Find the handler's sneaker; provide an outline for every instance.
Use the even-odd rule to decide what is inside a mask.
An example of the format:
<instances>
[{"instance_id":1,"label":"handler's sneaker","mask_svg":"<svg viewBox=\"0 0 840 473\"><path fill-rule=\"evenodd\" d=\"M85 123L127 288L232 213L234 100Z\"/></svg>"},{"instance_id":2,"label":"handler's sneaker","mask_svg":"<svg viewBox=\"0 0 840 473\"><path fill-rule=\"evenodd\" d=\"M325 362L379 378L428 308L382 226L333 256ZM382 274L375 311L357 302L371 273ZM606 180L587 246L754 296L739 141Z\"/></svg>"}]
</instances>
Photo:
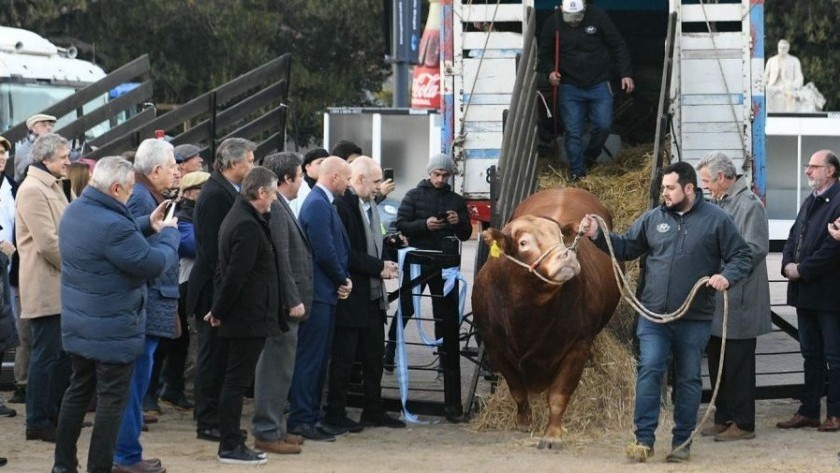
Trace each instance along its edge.
<instances>
[{"instance_id":1,"label":"handler's sneaker","mask_svg":"<svg viewBox=\"0 0 840 473\"><path fill-rule=\"evenodd\" d=\"M654 456L654 449L653 447L638 441L635 441L625 448L625 456L630 460L635 462L644 463L650 458Z\"/></svg>"},{"instance_id":2,"label":"handler's sneaker","mask_svg":"<svg viewBox=\"0 0 840 473\"><path fill-rule=\"evenodd\" d=\"M224 451L219 451L217 457L220 463L226 464L245 465L261 465L267 462L267 454L254 451L242 444L240 444L235 449Z\"/></svg>"},{"instance_id":3,"label":"handler's sneaker","mask_svg":"<svg viewBox=\"0 0 840 473\"><path fill-rule=\"evenodd\" d=\"M688 461L690 458L690 447L685 447L678 450L672 450L666 457L666 462L671 463L680 463Z\"/></svg>"}]
</instances>

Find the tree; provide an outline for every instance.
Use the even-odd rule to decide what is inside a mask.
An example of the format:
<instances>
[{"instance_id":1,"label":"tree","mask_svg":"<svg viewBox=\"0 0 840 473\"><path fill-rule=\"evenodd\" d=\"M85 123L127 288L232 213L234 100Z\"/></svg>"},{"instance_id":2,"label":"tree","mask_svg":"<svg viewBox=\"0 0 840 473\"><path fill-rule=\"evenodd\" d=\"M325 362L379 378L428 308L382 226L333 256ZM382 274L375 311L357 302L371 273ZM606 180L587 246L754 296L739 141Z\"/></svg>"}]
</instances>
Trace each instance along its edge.
<instances>
[{"instance_id":1,"label":"tree","mask_svg":"<svg viewBox=\"0 0 840 473\"><path fill-rule=\"evenodd\" d=\"M78 0L72 1L18 0L11 3L12 7L0 13L0 22L32 30L46 37L70 36L95 46L96 53L106 70L112 70L143 54L150 54L156 102L183 103L284 53L291 52L293 57L290 103L294 133L301 144L320 141L323 111L330 106L361 106L370 104L370 93L378 92L390 69L384 62L384 38L381 0L284 0L280 2L273 0Z\"/></svg>"}]
</instances>

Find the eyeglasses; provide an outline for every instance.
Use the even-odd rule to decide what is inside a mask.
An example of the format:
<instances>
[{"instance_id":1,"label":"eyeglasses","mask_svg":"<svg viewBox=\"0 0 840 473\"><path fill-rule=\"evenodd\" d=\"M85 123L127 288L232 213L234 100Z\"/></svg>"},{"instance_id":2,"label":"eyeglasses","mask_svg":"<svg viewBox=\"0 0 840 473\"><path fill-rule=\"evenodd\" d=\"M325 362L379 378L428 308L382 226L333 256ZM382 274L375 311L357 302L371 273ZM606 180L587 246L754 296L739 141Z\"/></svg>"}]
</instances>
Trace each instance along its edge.
<instances>
[{"instance_id":1,"label":"eyeglasses","mask_svg":"<svg viewBox=\"0 0 840 473\"><path fill-rule=\"evenodd\" d=\"M827 165L818 165L806 164L808 165L803 165L803 169L806 170L811 169L824 168L829 166Z\"/></svg>"}]
</instances>

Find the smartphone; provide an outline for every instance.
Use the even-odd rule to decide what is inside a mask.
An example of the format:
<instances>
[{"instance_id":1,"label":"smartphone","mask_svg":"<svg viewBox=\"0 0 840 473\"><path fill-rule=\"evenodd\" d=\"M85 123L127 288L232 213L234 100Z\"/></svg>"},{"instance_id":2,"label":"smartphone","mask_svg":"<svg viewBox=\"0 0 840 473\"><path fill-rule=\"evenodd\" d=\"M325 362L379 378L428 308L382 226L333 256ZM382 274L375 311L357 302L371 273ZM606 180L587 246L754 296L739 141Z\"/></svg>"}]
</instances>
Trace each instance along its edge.
<instances>
[{"instance_id":1,"label":"smartphone","mask_svg":"<svg viewBox=\"0 0 840 473\"><path fill-rule=\"evenodd\" d=\"M166 215L164 220L169 220L173 218L175 213L176 208L177 206L174 200L170 200L167 208Z\"/></svg>"},{"instance_id":2,"label":"smartphone","mask_svg":"<svg viewBox=\"0 0 840 473\"><path fill-rule=\"evenodd\" d=\"M384 168L383 171L383 180L387 180L389 179L393 181L394 179L394 169L392 168Z\"/></svg>"}]
</instances>

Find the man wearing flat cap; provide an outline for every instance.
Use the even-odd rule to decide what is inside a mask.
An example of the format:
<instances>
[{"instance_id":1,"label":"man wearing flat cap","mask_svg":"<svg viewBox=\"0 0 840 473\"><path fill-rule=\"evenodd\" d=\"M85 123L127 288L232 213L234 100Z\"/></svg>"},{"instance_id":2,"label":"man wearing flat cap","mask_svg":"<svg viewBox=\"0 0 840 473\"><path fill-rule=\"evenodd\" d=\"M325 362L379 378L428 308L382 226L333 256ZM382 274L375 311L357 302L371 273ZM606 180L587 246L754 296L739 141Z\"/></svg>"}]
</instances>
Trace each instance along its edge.
<instances>
[{"instance_id":1,"label":"man wearing flat cap","mask_svg":"<svg viewBox=\"0 0 840 473\"><path fill-rule=\"evenodd\" d=\"M424 179L413 189L407 192L398 209L396 228L408 239L410 246L425 250L444 250L444 238L454 236L463 241L469 239L472 229L465 201L462 196L453 191L449 183L456 170L452 158L444 153L432 156L427 165L428 178ZM393 369L396 334L396 317L390 325L384 363L386 371ZM443 279L439 274L428 282L430 293L437 295L443 295ZM412 303L402 305L404 325L413 314ZM442 298L433 298L433 313L442 313ZM435 335L438 340L442 335L442 324L436 320L435 327Z\"/></svg>"},{"instance_id":2,"label":"man wearing flat cap","mask_svg":"<svg viewBox=\"0 0 840 473\"><path fill-rule=\"evenodd\" d=\"M174 155L179 168L180 174L182 176L198 171L202 171L203 160L200 154L201 148L193 144L182 144L174 148Z\"/></svg>"},{"instance_id":3,"label":"man wearing flat cap","mask_svg":"<svg viewBox=\"0 0 840 473\"><path fill-rule=\"evenodd\" d=\"M27 137L17 146L14 158L14 165L15 169L14 176L15 182L21 183L26 176L28 168L31 163L31 147L35 140L40 136L51 133L54 125L56 121L56 117L44 114L36 114L27 118L26 123L28 133Z\"/></svg>"}]
</instances>

